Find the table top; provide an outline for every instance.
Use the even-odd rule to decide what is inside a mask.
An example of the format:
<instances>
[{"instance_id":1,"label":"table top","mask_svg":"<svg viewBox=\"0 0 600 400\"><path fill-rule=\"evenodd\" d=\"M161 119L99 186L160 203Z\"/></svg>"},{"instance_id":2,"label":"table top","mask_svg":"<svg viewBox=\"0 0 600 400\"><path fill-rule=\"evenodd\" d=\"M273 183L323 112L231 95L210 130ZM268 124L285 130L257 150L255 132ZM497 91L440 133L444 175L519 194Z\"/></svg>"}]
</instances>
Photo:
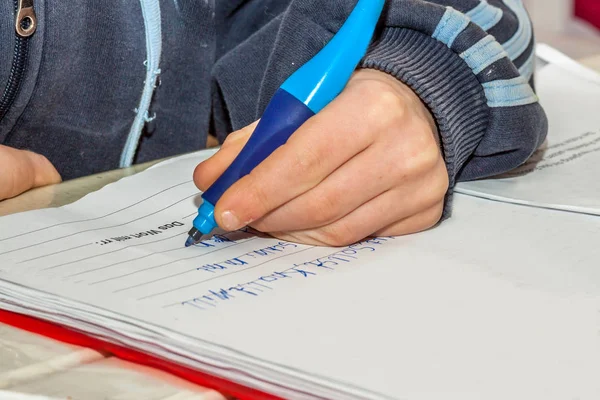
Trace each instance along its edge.
<instances>
[{"instance_id":1,"label":"table top","mask_svg":"<svg viewBox=\"0 0 600 400\"><path fill-rule=\"evenodd\" d=\"M597 71L600 71L600 54L596 56L591 57L581 60L580 62L588 67Z\"/></svg>"},{"instance_id":2,"label":"table top","mask_svg":"<svg viewBox=\"0 0 600 400\"><path fill-rule=\"evenodd\" d=\"M23 396L27 394L46 396L41 398L80 400L108 399L179 400L225 400L221 394L189 383L164 372L132 364L89 349L64 344L0 324L0 398L4 399L28 397L10 397L11 392ZM163 160L158 160L128 168L106 172L45 187L32 190L17 197L0 202L0 216L30 210L51 207L57 207L74 202L86 195L122 178L140 172ZM580 61L585 65L600 72L600 55ZM211 137L207 147L215 147L218 143Z\"/></svg>"},{"instance_id":3,"label":"table top","mask_svg":"<svg viewBox=\"0 0 600 400\"><path fill-rule=\"evenodd\" d=\"M219 393L195 385L164 372L134 364L89 349L61 343L0 324L0 399L28 399L35 394L35 399L103 400L105 399L150 400L226 400Z\"/></svg>"}]
</instances>

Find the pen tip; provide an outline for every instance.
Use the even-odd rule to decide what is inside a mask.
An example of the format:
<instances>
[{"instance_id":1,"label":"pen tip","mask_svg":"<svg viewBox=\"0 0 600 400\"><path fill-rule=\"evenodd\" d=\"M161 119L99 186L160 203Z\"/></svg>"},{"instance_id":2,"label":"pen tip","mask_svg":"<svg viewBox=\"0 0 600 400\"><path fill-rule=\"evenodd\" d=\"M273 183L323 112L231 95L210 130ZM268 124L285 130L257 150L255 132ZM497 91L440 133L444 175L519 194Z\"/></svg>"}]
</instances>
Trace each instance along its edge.
<instances>
[{"instance_id":1,"label":"pen tip","mask_svg":"<svg viewBox=\"0 0 600 400\"><path fill-rule=\"evenodd\" d=\"M186 248L189 247L194 244L194 241L193 237L189 236L187 240L186 239L185 246Z\"/></svg>"}]
</instances>

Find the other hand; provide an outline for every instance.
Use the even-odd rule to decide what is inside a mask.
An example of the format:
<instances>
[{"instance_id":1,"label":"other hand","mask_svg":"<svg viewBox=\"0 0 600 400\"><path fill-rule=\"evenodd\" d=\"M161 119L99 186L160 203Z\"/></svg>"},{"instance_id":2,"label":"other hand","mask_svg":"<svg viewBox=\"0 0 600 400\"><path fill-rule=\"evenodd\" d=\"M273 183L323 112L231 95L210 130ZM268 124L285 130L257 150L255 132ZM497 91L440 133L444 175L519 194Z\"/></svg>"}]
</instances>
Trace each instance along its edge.
<instances>
[{"instance_id":1,"label":"other hand","mask_svg":"<svg viewBox=\"0 0 600 400\"><path fill-rule=\"evenodd\" d=\"M29 151L16 149L6 146L0 145L0 200L11 198L33 188L61 182L61 178L54 166L43 156Z\"/></svg>"}]
</instances>

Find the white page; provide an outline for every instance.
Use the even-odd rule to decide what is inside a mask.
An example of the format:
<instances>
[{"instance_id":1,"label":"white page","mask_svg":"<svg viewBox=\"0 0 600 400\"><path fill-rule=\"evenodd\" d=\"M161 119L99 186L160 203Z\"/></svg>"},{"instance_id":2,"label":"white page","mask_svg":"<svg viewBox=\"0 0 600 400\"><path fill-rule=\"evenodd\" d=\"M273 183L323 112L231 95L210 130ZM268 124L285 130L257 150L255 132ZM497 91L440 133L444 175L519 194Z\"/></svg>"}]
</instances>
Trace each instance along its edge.
<instances>
[{"instance_id":1,"label":"white page","mask_svg":"<svg viewBox=\"0 0 600 400\"><path fill-rule=\"evenodd\" d=\"M600 395L600 335L600 267L600 218L503 204L457 195L454 217L434 230L401 238L380 238L342 249L317 248L262 238L243 232L228 234L187 249L182 246L199 201L197 190L187 178L198 160L187 157L112 184L72 205L59 209L43 210L0 218L1 306L14 310L8 302L18 296L22 306L47 310L43 316L80 329L103 331L109 340L121 341L191 365L200 365L216 374L290 397L303 398L302 391L331 398L488 399L597 399ZM80 304L76 315L58 315L69 303ZM161 232L119 241L112 239L152 231ZM17 290L12 282L41 291Z\"/></svg>"},{"instance_id":2,"label":"white page","mask_svg":"<svg viewBox=\"0 0 600 400\"><path fill-rule=\"evenodd\" d=\"M596 71L580 63L558 50L544 43L538 43L536 46L536 54L537 64L540 66L544 66L550 64L557 66L564 70L582 77L588 81L600 84L600 74Z\"/></svg>"},{"instance_id":3,"label":"white page","mask_svg":"<svg viewBox=\"0 0 600 400\"><path fill-rule=\"evenodd\" d=\"M501 201L600 215L600 134L600 78L590 79L590 73L584 74L573 68L570 63L558 62L546 66L536 73L536 88L549 120L549 131L547 141L524 165L515 170L496 178L457 184L457 192Z\"/></svg>"}]
</instances>

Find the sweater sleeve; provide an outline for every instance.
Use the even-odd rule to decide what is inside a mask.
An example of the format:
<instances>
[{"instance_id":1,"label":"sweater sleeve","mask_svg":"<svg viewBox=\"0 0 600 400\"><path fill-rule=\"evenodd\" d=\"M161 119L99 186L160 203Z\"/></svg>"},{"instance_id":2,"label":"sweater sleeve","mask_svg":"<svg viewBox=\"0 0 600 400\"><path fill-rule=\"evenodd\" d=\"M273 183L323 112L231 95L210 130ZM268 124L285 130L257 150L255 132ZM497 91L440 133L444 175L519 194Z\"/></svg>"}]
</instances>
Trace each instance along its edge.
<instances>
[{"instance_id":1,"label":"sweater sleeve","mask_svg":"<svg viewBox=\"0 0 600 400\"><path fill-rule=\"evenodd\" d=\"M444 218L450 215L453 188L457 182L491 177L513 169L524 163L543 142L547 134L547 119L535 93L534 78L534 35L531 22L521 0L392 0L386 2L386 9L372 44L360 67L376 69L392 75L411 87L433 114L439 128L450 184L447 196ZM215 128L221 139L230 130L239 128L257 119L280 84L292 73L321 49L337 31L356 4L358 0L292 0L282 12L216 62L214 73L215 105Z\"/></svg>"}]
</instances>

